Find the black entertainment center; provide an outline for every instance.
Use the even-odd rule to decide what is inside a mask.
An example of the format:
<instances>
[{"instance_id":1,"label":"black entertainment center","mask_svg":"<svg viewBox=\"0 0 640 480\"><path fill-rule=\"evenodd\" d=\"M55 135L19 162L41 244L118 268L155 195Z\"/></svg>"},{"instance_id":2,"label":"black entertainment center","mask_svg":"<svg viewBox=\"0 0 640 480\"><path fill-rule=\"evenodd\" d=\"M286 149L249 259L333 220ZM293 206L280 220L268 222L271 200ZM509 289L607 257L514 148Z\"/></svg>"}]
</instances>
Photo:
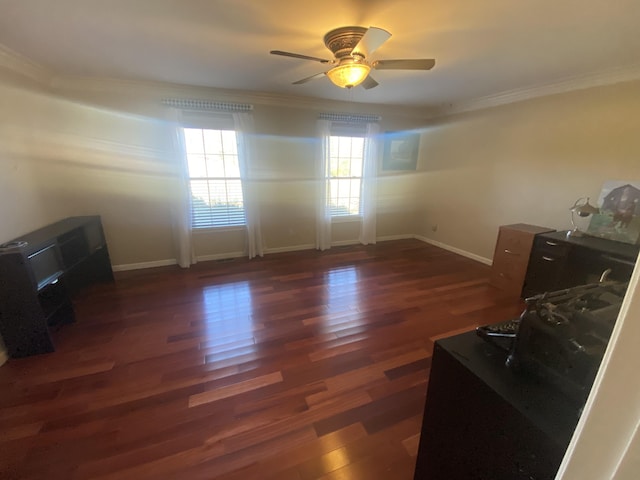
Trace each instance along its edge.
<instances>
[{"instance_id":1,"label":"black entertainment center","mask_svg":"<svg viewBox=\"0 0 640 480\"><path fill-rule=\"evenodd\" d=\"M113 274L100 216L81 216L67 218L0 245L0 333L11 357L21 357L54 351L55 347L51 338L51 329L74 321L73 296L86 286L99 282L113 281Z\"/></svg>"}]
</instances>

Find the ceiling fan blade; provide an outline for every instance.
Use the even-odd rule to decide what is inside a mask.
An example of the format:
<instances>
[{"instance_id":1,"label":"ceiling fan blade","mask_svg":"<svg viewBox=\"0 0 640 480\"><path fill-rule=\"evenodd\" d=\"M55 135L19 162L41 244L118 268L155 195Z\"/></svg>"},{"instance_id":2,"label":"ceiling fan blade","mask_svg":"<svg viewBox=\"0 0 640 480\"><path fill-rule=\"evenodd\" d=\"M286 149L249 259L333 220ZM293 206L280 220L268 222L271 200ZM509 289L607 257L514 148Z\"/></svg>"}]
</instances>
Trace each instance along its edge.
<instances>
[{"instance_id":1,"label":"ceiling fan blade","mask_svg":"<svg viewBox=\"0 0 640 480\"><path fill-rule=\"evenodd\" d=\"M351 52L352 55L356 53L365 57L365 58L370 55L391 37L391 33L383 29L376 27L370 27L365 33Z\"/></svg>"},{"instance_id":2,"label":"ceiling fan blade","mask_svg":"<svg viewBox=\"0 0 640 480\"><path fill-rule=\"evenodd\" d=\"M429 70L433 68L435 64L435 59L395 59L393 60L379 60L372 63L372 68L379 70L390 69L415 70Z\"/></svg>"},{"instance_id":3,"label":"ceiling fan blade","mask_svg":"<svg viewBox=\"0 0 640 480\"><path fill-rule=\"evenodd\" d=\"M289 57L307 60L317 61L321 63L330 63L330 60L299 54L277 50L273 50L269 52L271 54Z\"/></svg>"},{"instance_id":4,"label":"ceiling fan blade","mask_svg":"<svg viewBox=\"0 0 640 480\"><path fill-rule=\"evenodd\" d=\"M365 89L370 89L375 87L379 85L379 83L369 75L360 85Z\"/></svg>"},{"instance_id":5,"label":"ceiling fan blade","mask_svg":"<svg viewBox=\"0 0 640 480\"><path fill-rule=\"evenodd\" d=\"M320 78L326 75L325 71L320 73L316 74L315 74L292 83L294 85L296 85L303 84L315 79Z\"/></svg>"}]
</instances>

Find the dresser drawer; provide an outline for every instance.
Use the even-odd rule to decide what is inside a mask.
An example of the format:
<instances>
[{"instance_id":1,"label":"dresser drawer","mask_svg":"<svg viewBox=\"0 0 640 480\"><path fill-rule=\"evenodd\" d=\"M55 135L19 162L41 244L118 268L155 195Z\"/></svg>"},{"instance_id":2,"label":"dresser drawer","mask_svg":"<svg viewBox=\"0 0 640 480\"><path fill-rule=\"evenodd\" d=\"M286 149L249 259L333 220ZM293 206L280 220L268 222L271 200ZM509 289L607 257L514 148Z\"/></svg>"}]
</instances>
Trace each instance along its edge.
<instances>
[{"instance_id":1,"label":"dresser drawer","mask_svg":"<svg viewBox=\"0 0 640 480\"><path fill-rule=\"evenodd\" d=\"M531 254L522 294L525 298L547 292L564 289L597 282L605 275L607 279L625 282L629 280L635 266L639 250L639 246L586 235L571 234L565 231L541 234L536 237Z\"/></svg>"},{"instance_id":2,"label":"dresser drawer","mask_svg":"<svg viewBox=\"0 0 640 480\"><path fill-rule=\"evenodd\" d=\"M500 229L496 247L496 254L503 254L512 258L515 258L523 256L527 258L531 249L533 237L523 232L503 228Z\"/></svg>"},{"instance_id":3,"label":"dresser drawer","mask_svg":"<svg viewBox=\"0 0 640 480\"><path fill-rule=\"evenodd\" d=\"M543 236L536 238L533 248L534 253L539 256L545 256L556 259L566 257L571 249L570 245L566 243L548 239Z\"/></svg>"},{"instance_id":4,"label":"dresser drawer","mask_svg":"<svg viewBox=\"0 0 640 480\"><path fill-rule=\"evenodd\" d=\"M530 254L536 233L545 232L550 229L521 224L500 226L495 248L490 283L495 287L515 295L520 295L526 274Z\"/></svg>"},{"instance_id":5,"label":"dresser drawer","mask_svg":"<svg viewBox=\"0 0 640 480\"><path fill-rule=\"evenodd\" d=\"M526 275L527 267L527 262L510 262L505 257L500 260L502 261L494 262L490 279L490 283L494 286L503 290L519 295Z\"/></svg>"}]
</instances>

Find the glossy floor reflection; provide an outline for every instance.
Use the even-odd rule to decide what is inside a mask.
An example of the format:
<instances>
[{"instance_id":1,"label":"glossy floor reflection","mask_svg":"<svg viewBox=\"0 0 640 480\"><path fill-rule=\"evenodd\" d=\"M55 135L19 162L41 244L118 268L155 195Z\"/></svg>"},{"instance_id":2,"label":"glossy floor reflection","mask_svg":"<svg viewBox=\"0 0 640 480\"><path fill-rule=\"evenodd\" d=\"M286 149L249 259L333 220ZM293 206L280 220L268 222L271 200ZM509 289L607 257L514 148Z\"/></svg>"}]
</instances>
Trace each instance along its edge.
<instances>
[{"instance_id":1,"label":"glossy floor reflection","mask_svg":"<svg viewBox=\"0 0 640 480\"><path fill-rule=\"evenodd\" d=\"M76 299L77 322L56 332L56 353L11 361L0 369L0 478L14 479L135 479L308 480L317 479L410 480L413 473L434 339L517 315L522 306L488 285L488 267L413 239L371 245L334 248L326 252L307 251L269 255L259 259L200 263L187 270L171 267L118 273L116 284L101 286Z\"/></svg>"}]
</instances>

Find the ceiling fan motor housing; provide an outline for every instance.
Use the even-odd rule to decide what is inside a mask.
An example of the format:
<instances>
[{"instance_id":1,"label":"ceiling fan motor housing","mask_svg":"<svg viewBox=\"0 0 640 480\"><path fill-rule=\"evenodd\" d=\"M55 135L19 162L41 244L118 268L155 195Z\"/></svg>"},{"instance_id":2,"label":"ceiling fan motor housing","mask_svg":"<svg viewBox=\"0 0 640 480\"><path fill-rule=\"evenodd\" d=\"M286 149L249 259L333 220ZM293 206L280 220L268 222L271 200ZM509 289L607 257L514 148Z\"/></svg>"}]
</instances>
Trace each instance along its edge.
<instances>
[{"instance_id":1,"label":"ceiling fan motor housing","mask_svg":"<svg viewBox=\"0 0 640 480\"><path fill-rule=\"evenodd\" d=\"M330 31L324 36L324 42L327 48L332 51L336 59L341 59L350 55L353 50L367 31L367 28L356 26L349 26L345 27L341 27Z\"/></svg>"}]
</instances>

